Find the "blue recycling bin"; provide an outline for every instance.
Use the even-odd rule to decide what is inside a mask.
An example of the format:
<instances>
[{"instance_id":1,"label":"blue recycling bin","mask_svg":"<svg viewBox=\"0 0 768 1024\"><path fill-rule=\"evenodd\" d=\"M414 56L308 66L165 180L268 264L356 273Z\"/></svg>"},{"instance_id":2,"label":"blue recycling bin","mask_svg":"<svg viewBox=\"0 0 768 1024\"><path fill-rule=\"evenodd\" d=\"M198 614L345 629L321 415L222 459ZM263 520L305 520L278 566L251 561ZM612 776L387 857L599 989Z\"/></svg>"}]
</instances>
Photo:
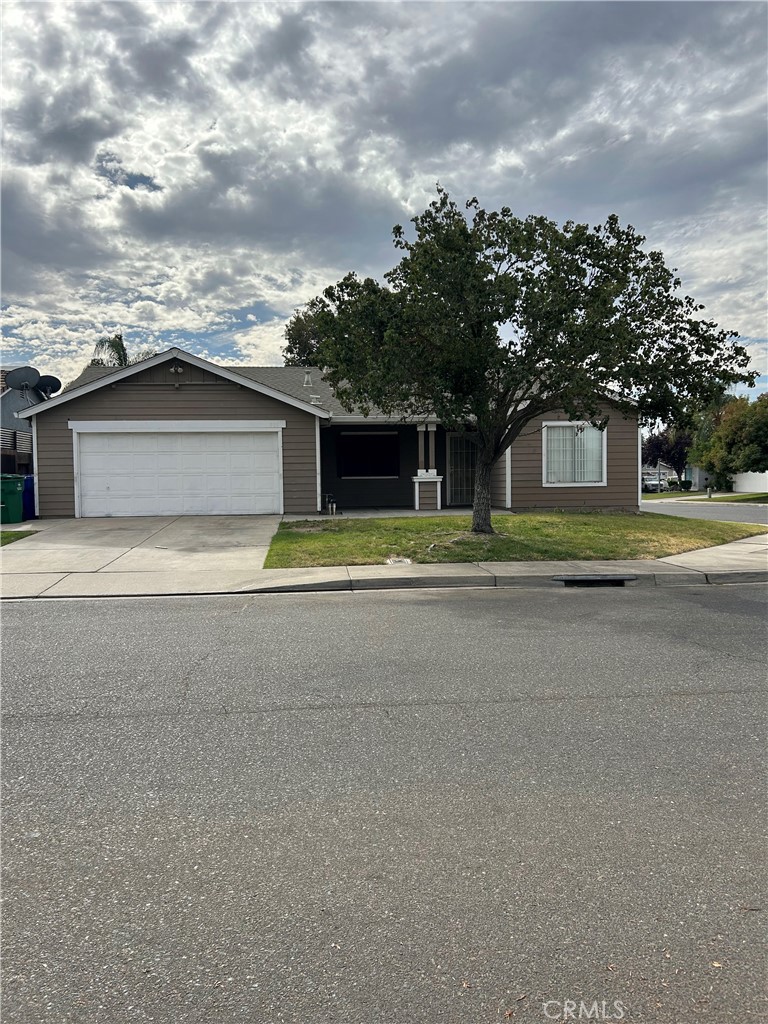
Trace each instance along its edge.
<instances>
[{"instance_id":1,"label":"blue recycling bin","mask_svg":"<svg viewBox=\"0 0 768 1024\"><path fill-rule=\"evenodd\" d=\"M35 518L35 484L33 475L25 475L22 496L22 511L24 520L31 520Z\"/></svg>"}]
</instances>

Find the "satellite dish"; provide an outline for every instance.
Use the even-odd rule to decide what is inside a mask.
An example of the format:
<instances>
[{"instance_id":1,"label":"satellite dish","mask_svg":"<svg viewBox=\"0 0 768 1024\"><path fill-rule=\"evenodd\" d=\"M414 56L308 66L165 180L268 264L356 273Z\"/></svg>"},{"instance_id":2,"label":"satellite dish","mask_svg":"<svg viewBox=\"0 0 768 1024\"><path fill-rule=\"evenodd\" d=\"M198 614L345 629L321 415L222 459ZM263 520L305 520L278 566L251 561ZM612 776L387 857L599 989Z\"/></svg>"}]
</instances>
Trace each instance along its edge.
<instances>
[{"instance_id":1,"label":"satellite dish","mask_svg":"<svg viewBox=\"0 0 768 1024\"><path fill-rule=\"evenodd\" d=\"M7 372L5 382L7 387L16 390L24 391L37 385L40 379L40 375L38 371L32 367L20 367Z\"/></svg>"},{"instance_id":2,"label":"satellite dish","mask_svg":"<svg viewBox=\"0 0 768 1024\"><path fill-rule=\"evenodd\" d=\"M39 378L36 386L38 390L42 392L48 398L54 393L58 391L61 387L61 381L56 377L52 375L44 375Z\"/></svg>"}]
</instances>

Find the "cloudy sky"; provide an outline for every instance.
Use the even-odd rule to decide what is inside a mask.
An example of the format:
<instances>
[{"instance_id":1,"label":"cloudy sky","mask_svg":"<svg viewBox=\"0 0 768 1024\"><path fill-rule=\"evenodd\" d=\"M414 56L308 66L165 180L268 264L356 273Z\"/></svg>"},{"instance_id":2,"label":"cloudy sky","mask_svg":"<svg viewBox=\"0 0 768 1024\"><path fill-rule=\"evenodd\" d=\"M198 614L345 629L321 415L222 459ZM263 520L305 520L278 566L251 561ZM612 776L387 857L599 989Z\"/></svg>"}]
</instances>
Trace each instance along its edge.
<instances>
[{"instance_id":1,"label":"cloudy sky","mask_svg":"<svg viewBox=\"0 0 768 1024\"><path fill-rule=\"evenodd\" d=\"M766 307L766 6L763 2L239 3L79 2L3 3L4 164L2 260L5 363L27 362L69 381L81 370L99 336L122 329L130 348L177 344L201 355L244 364L279 364L284 324L294 309L351 269L378 276L397 261L390 230L428 205L438 179L458 201L476 194L484 206L598 223L613 211L660 247L709 316L746 338L768 391Z\"/></svg>"}]
</instances>

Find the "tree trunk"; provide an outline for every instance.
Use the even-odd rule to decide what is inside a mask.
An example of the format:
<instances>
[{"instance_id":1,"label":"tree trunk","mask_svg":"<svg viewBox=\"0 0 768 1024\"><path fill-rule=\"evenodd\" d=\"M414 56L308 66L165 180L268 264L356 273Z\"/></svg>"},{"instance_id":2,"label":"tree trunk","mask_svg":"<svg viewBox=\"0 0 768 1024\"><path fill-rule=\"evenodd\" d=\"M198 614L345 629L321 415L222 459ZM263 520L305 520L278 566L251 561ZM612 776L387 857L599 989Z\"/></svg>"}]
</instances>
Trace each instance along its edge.
<instances>
[{"instance_id":1,"label":"tree trunk","mask_svg":"<svg viewBox=\"0 0 768 1024\"><path fill-rule=\"evenodd\" d=\"M476 465L475 488L472 523L472 532L487 534L494 533L491 522L491 474L493 463L485 462L478 452L478 457Z\"/></svg>"}]
</instances>

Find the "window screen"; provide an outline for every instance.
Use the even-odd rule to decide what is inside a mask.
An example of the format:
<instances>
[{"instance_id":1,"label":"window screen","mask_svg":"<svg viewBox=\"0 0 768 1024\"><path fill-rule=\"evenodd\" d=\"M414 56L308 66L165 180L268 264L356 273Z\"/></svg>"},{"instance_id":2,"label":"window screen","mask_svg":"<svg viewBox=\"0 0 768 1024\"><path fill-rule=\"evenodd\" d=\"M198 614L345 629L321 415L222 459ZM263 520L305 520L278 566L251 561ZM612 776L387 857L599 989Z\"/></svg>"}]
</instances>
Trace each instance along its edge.
<instances>
[{"instance_id":1,"label":"window screen","mask_svg":"<svg viewBox=\"0 0 768 1024\"><path fill-rule=\"evenodd\" d=\"M551 484L584 483L604 483L603 448L603 432L589 425L546 426L546 482Z\"/></svg>"}]
</instances>

